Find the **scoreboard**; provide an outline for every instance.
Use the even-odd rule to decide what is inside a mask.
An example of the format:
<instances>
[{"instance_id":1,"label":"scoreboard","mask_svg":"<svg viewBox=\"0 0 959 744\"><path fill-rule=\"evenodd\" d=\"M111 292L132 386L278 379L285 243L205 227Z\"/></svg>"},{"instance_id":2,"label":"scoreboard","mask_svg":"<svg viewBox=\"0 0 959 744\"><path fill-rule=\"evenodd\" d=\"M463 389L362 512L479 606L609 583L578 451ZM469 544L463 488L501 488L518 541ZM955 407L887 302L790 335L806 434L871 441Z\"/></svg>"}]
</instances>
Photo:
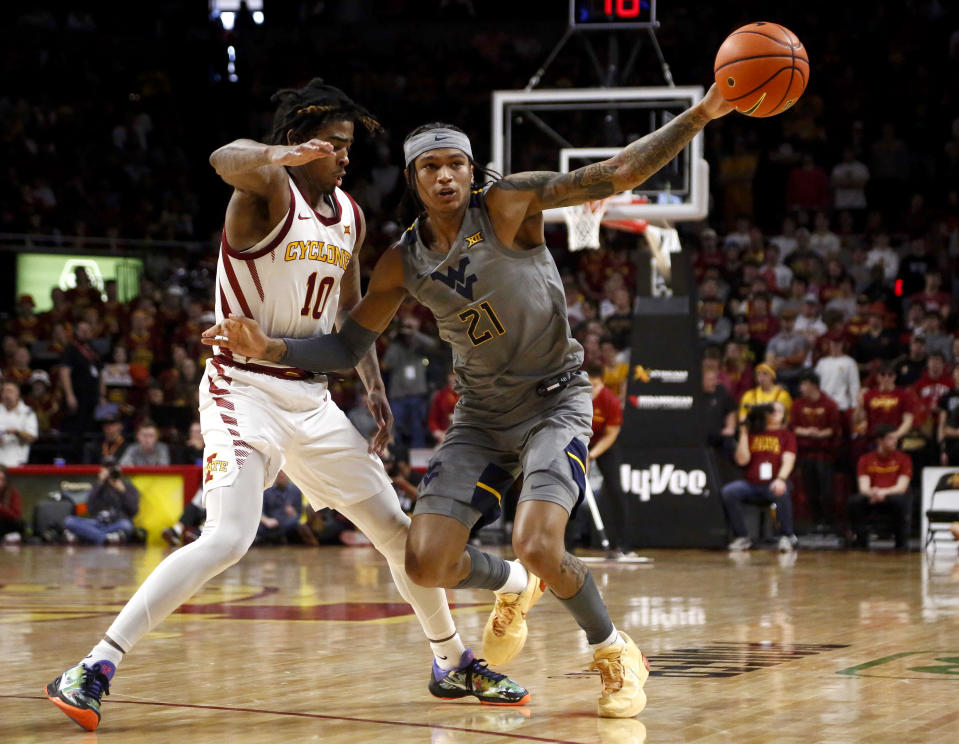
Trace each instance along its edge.
<instances>
[{"instance_id":1,"label":"scoreboard","mask_svg":"<svg viewBox=\"0 0 959 744\"><path fill-rule=\"evenodd\" d=\"M657 26L656 17L656 0L570 0L570 27L580 30L605 30L647 28Z\"/></svg>"}]
</instances>

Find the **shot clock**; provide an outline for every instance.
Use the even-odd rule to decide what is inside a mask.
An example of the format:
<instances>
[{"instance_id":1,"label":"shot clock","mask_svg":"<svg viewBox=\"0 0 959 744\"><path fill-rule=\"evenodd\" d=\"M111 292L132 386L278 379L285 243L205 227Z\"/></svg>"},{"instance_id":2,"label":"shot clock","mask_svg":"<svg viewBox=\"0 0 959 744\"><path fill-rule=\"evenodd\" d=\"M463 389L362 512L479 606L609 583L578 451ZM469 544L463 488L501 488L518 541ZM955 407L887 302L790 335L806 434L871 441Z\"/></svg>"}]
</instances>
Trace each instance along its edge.
<instances>
[{"instance_id":1,"label":"shot clock","mask_svg":"<svg viewBox=\"0 0 959 744\"><path fill-rule=\"evenodd\" d=\"M570 27L579 30L612 30L656 27L656 0L570 0Z\"/></svg>"}]
</instances>

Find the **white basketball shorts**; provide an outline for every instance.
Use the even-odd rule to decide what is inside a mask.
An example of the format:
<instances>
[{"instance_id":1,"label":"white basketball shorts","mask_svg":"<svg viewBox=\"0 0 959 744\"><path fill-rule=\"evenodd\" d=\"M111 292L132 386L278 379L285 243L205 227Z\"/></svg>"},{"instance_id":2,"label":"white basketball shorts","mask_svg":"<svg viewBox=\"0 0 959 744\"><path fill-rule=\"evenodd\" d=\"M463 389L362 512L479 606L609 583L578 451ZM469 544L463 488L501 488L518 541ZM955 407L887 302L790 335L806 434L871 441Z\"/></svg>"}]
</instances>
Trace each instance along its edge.
<instances>
[{"instance_id":1,"label":"white basketball shorts","mask_svg":"<svg viewBox=\"0 0 959 744\"><path fill-rule=\"evenodd\" d=\"M204 444L203 492L209 489L230 486L252 449L260 452L267 460L264 489L272 485L281 468L301 490L315 509L340 507L361 502L391 485L378 456L368 453L368 443L331 399L325 381L286 379L228 366L209 359L200 385L199 408Z\"/></svg>"}]
</instances>

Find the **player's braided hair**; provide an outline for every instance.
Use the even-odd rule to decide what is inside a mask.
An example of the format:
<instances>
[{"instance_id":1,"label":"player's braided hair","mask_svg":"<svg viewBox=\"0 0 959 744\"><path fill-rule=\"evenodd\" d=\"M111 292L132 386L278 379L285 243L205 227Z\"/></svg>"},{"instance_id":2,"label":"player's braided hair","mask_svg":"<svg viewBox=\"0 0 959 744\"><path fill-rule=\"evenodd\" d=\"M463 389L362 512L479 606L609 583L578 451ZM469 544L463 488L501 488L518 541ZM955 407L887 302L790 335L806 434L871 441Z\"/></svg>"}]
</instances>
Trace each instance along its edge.
<instances>
[{"instance_id":1,"label":"player's braided hair","mask_svg":"<svg viewBox=\"0 0 959 744\"><path fill-rule=\"evenodd\" d=\"M371 135L383 131L382 125L371 113L348 97L343 91L324 83L322 78L316 77L302 88L285 88L274 93L270 101L277 105L270 139L272 144L287 144L286 135L289 130L293 130L295 141L305 141L309 133L331 121L349 121L361 123Z\"/></svg>"},{"instance_id":2,"label":"player's braided hair","mask_svg":"<svg viewBox=\"0 0 959 744\"><path fill-rule=\"evenodd\" d=\"M406 173L406 181L407 189L400 205L401 217L405 223L410 212L418 217L424 212L425 207L418 194L415 177L415 168L409 167ZM470 158L470 163L473 167L473 189L481 189L490 184L494 183L502 178L499 174L480 165ZM436 129L449 129L465 134L464 130L452 124L436 121L419 126L406 135L404 143L414 136Z\"/></svg>"}]
</instances>

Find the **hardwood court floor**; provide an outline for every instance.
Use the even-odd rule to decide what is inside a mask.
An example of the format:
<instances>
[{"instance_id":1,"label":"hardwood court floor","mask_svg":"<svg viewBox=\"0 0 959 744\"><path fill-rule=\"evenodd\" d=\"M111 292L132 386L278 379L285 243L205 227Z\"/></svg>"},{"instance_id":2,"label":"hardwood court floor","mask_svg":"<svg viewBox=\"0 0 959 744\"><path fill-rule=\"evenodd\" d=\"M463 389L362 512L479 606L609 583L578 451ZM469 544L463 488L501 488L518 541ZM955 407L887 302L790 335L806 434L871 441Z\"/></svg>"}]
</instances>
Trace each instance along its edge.
<instances>
[{"instance_id":1,"label":"hardwood court floor","mask_svg":"<svg viewBox=\"0 0 959 744\"><path fill-rule=\"evenodd\" d=\"M209 585L137 646L121 667L103 707L104 719L96 733L84 733L40 695L42 686L86 653L136 586L165 553L159 549L26 547L0 550L0 653L4 683L0 695L0 743L175 744L279 742L506 743L511 741L621 744L678 742L756 744L772 742L903 743L959 741L959 572L952 545L931 565L920 555L799 552L794 563L757 550L735 562L722 552L650 551L652 565L598 563L590 564L618 625L632 635L651 659L653 675L645 687L650 701L638 720L608 721L594 717L599 678L586 670L590 658L583 635L549 594L531 611L529 644L508 672L532 691L531 704L521 709L438 702L426 690L431 656L416 622L393 588L385 563L370 548L258 548ZM477 643L490 606L486 592L456 592L454 615L466 642Z\"/></svg>"}]
</instances>

